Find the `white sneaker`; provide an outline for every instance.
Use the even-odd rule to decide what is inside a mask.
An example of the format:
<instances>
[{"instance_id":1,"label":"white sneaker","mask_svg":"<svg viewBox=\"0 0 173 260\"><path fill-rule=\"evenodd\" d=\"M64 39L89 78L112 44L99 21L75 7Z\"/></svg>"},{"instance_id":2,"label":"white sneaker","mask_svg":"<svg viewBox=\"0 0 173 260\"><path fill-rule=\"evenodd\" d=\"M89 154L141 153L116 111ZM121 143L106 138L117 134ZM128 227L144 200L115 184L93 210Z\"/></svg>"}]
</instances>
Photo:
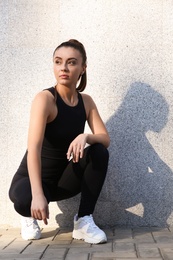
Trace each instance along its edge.
<instances>
[{"instance_id":1,"label":"white sneaker","mask_svg":"<svg viewBox=\"0 0 173 260\"><path fill-rule=\"evenodd\" d=\"M78 219L78 217L79 216L75 215L74 220L74 227L73 231L72 236L74 239L81 239L85 241L86 242L93 244L103 243L107 241L107 238L105 234L94 222L92 215L82 217Z\"/></svg>"},{"instance_id":2,"label":"white sneaker","mask_svg":"<svg viewBox=\"0 0 173 260\"><path fill-rule=\"evenodd\" d=\"M21 235L24 240L28 240L39 239L41 238L41 233L40 228L37 222L37 220L31 217L21 217Z\"/></svg>"}]
</instances>

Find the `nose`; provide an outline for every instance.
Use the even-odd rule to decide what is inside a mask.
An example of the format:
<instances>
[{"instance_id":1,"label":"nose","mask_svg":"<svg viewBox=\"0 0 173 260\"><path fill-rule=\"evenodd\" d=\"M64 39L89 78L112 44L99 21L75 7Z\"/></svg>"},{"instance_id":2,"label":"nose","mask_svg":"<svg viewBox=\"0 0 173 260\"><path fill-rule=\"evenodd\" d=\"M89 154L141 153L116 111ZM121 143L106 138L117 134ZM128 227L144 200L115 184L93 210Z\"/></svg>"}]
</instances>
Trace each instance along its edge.
<instances>
[{"instance_id":1,"label":"nose","mask_svg":"<svg viewBox=\"0 0 173 260\"><path fill-rule=\"evenodd\" d=\"M68 68L66 63L62 63L61 66L61 71L68 71Z\"/></svg>"}]
</instances>

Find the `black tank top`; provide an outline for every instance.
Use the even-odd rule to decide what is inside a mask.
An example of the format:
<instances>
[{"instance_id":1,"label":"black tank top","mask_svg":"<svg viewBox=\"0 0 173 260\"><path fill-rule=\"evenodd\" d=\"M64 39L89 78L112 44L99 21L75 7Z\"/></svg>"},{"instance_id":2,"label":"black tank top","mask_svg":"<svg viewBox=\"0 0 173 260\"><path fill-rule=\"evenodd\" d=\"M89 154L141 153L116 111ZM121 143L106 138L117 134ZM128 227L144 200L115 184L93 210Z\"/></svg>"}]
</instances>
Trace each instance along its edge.
<instances>
[{"instance_id":1,"label":"black tank top","mask_svg":"<svg viewBox=\"0 0 173 260\"><path fill-rule=\"evenodd\" d=\"M80 134L84 132L85 123L86 121L86 113L82 97L80 93L78 93L78 102L76 106L70 106L65 103L57 91L56 103L58 108L58 113L55 119L51 122L46 125L45 133L43 142L42 151L42 157L51 158L62 158L66 157L67 150L71 142ZM54 97L57 90L53 87L46 89L51 92Z\"/></svg>"}]
</instances>

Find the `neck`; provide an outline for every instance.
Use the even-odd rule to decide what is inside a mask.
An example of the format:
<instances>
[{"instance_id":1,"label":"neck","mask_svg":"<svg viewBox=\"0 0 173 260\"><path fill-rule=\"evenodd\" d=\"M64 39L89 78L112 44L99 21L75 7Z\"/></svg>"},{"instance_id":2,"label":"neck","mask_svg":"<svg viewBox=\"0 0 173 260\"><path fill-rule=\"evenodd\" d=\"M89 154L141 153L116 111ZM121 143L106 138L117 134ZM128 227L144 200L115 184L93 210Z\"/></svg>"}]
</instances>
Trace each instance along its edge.
<instances>
[{"instance_id":1,"label":"neck","mask_svg":"<svg viewBox=\"0 0 173 260\"><path fill-rule=\"evenodd\" d=\"M78 100L78 95L76 89L77 88L69 88L65 86L60 85L56 85L55 87L57 91L61 97L64 101L66 103L71 106L75 106L77 104Z\"/></svg>"}]
</instances>

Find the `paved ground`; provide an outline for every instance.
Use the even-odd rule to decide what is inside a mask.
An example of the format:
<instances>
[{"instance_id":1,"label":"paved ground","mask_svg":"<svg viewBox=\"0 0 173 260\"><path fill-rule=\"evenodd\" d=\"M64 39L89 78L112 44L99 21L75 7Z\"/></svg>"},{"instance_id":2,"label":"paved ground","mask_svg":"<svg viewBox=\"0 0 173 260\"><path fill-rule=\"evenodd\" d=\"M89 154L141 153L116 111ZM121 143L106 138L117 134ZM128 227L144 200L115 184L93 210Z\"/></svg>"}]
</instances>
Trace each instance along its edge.
<instances>
[{"instance_id":1,"label":"paved ground","mask_svg":"<svg viewBox=\"0 0 173 260\"><path fill-rule=\"evenodd\" d=\"M20 229L0 229L0 259L3 260L8 259L13 260L20 259L34 260L39 259L60 260L133 260L137 259L146 260L157 260L161 259L168 260L173 260L173 228L133 228L121 228L117 227L109 229L104 229L108 237L108 243L97 245L88 244L82 241L74 240L71 237L71 229L60 229L46 228L42 230L43 238L36 241L24 241L20 236Z\"/></svg>"}]
</instances>

